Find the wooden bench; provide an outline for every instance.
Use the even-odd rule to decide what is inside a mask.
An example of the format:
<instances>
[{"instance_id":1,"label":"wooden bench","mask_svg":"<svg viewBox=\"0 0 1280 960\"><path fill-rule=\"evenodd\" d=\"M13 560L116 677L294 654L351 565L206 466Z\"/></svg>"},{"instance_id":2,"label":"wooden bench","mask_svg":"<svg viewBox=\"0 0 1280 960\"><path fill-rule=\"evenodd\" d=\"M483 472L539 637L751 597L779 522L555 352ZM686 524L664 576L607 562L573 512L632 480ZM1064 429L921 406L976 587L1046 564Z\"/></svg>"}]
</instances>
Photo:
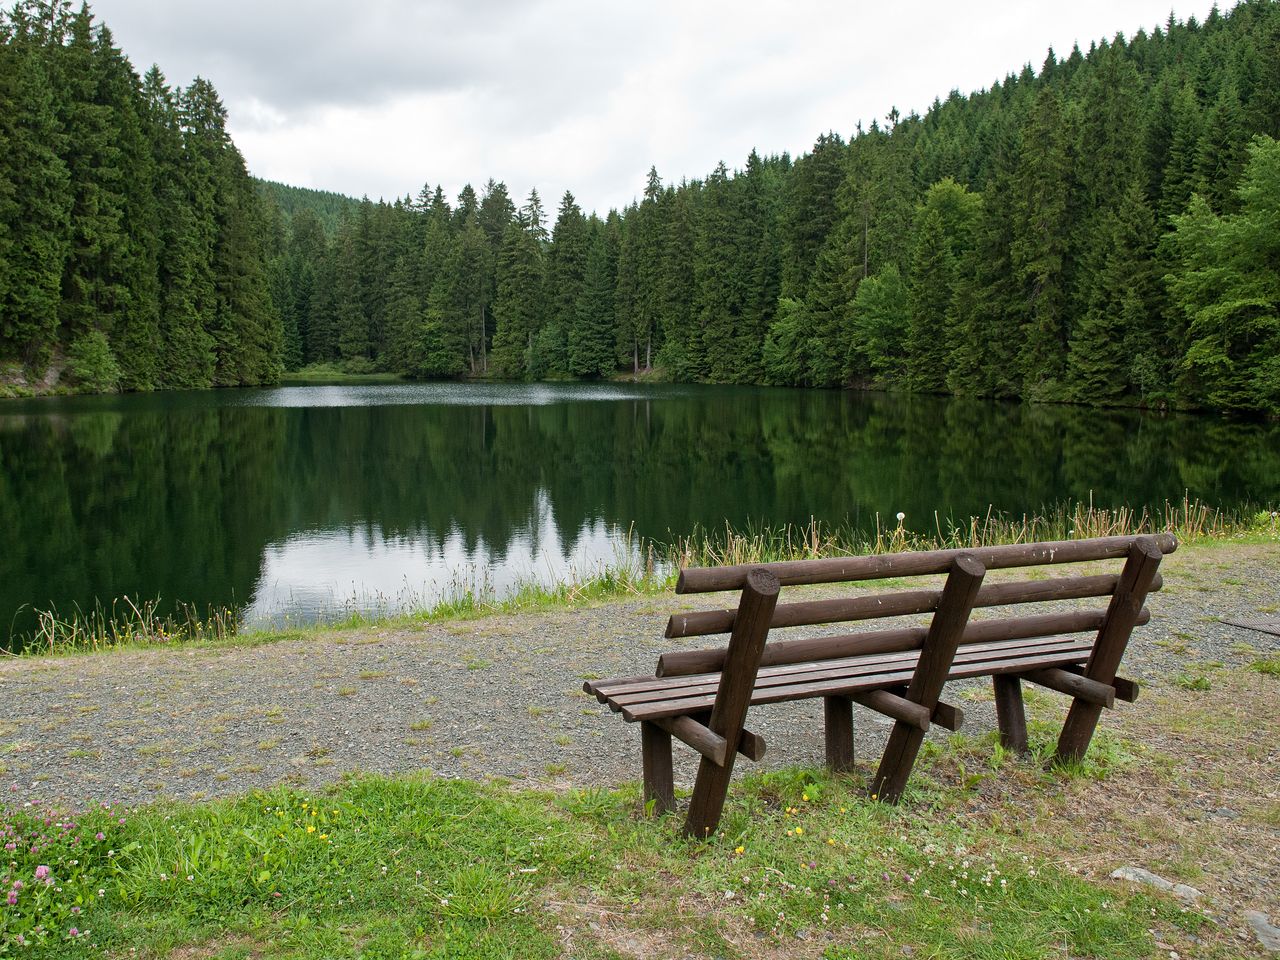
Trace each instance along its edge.
<instances>
[{"instance_id":1,"label":"wooden bench","mask_svg":"<svg viewBox=\"0 0 1280 960\"><path fill-rule=\"evenodd\" d=\"M688 568L679 573L677 594L741 590L737 608L672 614L665 629L668 639L729 634L728 646L664 653L654 675L587 681L583 689L641 728L644 799L660 813L675 807L671 745L673 736L702 754L684 831L702 838L717 828L737 753L757 761L764 755L765 741L745 727L749 706L818 697L823 698L827 764L837 772L853 764L853 704L869 708L895 720L870 792L881 801L898 802L927 731L933 723L955 731L963 721L963 712L939 699L947 680L992 676L1001 742L1011 751L1026 752L1027 740L1021 685L1024 680L1074 698L1056 747L1060 759L1078 759L1085 754L1102 709L1137 697L1137 685L1116 675L1132 629L1150 619L1144 599L1161 586L1158 565L1178 545L1172 533L711 568ZM941 589L928 588L778 604L780 587L940 575L947 575ZM899 625L829 636L768 641L772 629L902 617L933 613L928 626ZM984 616L971 620L973 610L1109 596L1106 607ZM1092 563L1086 571L983 585L987 570ZM1098 573L1097 562L1122 560L1118 572Z\"/></svg>"}]
</instances>

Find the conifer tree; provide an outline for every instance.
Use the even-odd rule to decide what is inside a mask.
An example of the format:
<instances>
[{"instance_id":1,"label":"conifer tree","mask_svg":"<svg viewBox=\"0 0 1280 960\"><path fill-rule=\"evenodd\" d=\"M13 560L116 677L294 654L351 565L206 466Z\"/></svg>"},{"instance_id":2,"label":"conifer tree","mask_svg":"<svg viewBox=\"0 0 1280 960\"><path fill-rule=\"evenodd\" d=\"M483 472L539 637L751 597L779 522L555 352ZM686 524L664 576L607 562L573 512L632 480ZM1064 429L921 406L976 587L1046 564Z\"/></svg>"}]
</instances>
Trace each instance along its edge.
<instances>
[{"instance_id":1,"label":"conifer tree","mask_svg":"<svg viewBox=\"0 0 1280 960\"><path fill-rule=\"evenodd\" d=\"M1009 253L1022 319L1017 365L1024 395L1045 400L1060 396L1067 342L1068 259L1073 222L1068 197L1073 181L1059 94L1050 86L1040 92L1023 129L1018 167L1012 187L1012 234Z\"/></svg>"},{"instance_id":2,"label":"conifer tree","mask_svg":"<svg viewBox=\"0 0 1280 960\"><path fill-rule=\"evenodd\" d=\"M497 272L498 287L494 310L496 323L491 361L496 374L518 380L527 376L533 343L542 325L545 289L545 260L544 247L547 236L539 197L534 189L518 220L507 228Z\"/></svg>"},{"instance_id":3,"label":"conifer tree","mask_svg":"<svg viewBox=\"0 0 1280 960\"><path fill-rule=\"evenodd\" d=\"M1280 414L1280 267L1280 229L1280 143L1268 137L1258 137L1249 145L1247 166L1237 192L1238 212L1220 217L1201 196L1194 197L1187 213L1176 218L1172 241L1178 269L1166 277L1172 302L1186 315L1189 341L1183 361L1191 375L1194 387L1205 401L1219 408Z\"/></svg>"},{"instance_id":4,"label":"conifer tree","mask_svg":"<svg viewBox=\"0 0 1280 960\"><path fill-rule=\"evenodd\" d=\"M578 307L584 284L590 240L587 221L571 192L566 191L561 201L548 255L549 311L546 323L538 338L538 347L533 372L535 376L563 377L570 373L570 333L576 323Z\"/></svg>"},{"instance_id":5,"label":"conifer tree","mask_svg":"<svg viewBox=\"0 0 1280 960\"><path fill-rule=\"evenodd\" d=\"M68 168L62 158L64 134L55 110L52 79L47 68L47 52L28 23L14 24L0 55L0 141L4 141L0 156L0 187L0 252L0 355L18 360L37 375L42 374L53 356L57 335L63 265L67 255L72 199Z\"/></svg>"},{"instance_id":6,"label":"conifer tree","mask_svg":"<svg viewBox=\"0 0 1280 960\"><path fill-rule=\"evenodd\" d=\"M574 377L595 378L608 376L615 368L613 325L615 314L613 295L616 279L616 232L596 221L589 233L584 279L577 293L574 313L568 338L568 372Z\"/></svg>"}]
</instances>

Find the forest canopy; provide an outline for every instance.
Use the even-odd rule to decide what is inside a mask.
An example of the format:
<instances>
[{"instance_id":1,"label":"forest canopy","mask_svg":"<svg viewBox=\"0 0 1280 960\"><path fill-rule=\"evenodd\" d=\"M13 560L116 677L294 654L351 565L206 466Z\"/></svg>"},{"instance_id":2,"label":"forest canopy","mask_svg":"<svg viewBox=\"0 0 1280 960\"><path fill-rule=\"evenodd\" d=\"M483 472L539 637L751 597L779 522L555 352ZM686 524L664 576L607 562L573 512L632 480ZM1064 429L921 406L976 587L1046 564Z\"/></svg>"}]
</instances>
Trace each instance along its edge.
<instances>
[{"instance_id":1,"label":"forest canopy","mask_svg":"<svg viewBox=\"0 0 1280 960\"><path fill-rule=\"evenodd\" d=\"M969 96L954 91L921 114L896 110L848 137L826 132L800 157L752 152L740 169L721 164L704 178L666 184L652 168L639 201L604 215L584 212L569 192L549 211L535 189L521 202L495 179L450 198L439 186L387 203L252 181L226 130L226 112L207 80L172 90L154 67L141 79L87 7L73 13L65 0L28 0L5 15L0 29L0 358L37 376L60 364L83 389L147 389L264 383L310 363L337 363L352 371L388 370L414 377L592 378L649 372L682 381L861 387L1083 403L1191 407L1280 414L1280 3L1249 0L1232 9L1054 54Z\"/></svg>"}]
</instances>

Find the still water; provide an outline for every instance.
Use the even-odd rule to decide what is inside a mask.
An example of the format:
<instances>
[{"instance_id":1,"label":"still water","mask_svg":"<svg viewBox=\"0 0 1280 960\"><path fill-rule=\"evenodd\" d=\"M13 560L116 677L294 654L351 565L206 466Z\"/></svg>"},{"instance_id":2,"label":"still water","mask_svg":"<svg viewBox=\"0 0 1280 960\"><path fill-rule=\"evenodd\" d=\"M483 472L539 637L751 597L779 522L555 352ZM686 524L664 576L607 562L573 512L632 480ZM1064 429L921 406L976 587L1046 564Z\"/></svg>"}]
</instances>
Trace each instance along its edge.
<instances>
[{"instance_id":1,"label":"still water","mask_svg":"<svg viewBox=\"0 0 1280 960\"><path fill-rule=\"evenodd\" d=\"M0 618L0 632L31 630L34 609L83 610L119 597L241 607L247 624L306 620L431 603L459 588L506 590L519 581L589 574L650 538L665 541L701 526L821 522L865 527L904 511L908 528L933 529L935 513L962 518L989 510L1029 512L1066 499L1091 499L1100 506L1157 504L1188 494L1220 507L1280 501L1280 426L1213 419L830 391L685 386L407 384L367 386L318 386L5 402L0 408Z\"/></svg>"}]
</instances>

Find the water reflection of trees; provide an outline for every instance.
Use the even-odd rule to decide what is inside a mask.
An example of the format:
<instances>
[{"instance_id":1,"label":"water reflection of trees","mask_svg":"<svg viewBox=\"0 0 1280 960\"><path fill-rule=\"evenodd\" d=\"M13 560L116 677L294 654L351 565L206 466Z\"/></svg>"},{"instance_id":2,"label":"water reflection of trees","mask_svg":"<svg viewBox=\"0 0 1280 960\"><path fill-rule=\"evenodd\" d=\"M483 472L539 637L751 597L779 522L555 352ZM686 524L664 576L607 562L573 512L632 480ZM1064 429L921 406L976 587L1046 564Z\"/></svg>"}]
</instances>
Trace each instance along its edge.
<instances>
[{"instance_id":1,"label":"water reflection of trees","mask_svg":"<svg viewBox=\"0 0 1280 960\"><path fill-rule=\"evenodd\" d=\"M1189 492L1217 505L1280 499L1280 427L1053 407L823 392L710 389L674 394L657 389L652 399L520 406L417 406L290 408L221 405L181 398L92 406L0 418L0 520L9 534L0 589L5 616L21 604L89 605L95 596L160 596L204 604L247 600L258 577L263 547L301 530L376 529L385 537L419 540L439 550L455 534L475 560L505 557L513 535L537 535L538 491L545 491L561 543L571 550L584 524L602 520L659 540L701 524L822 520L866 525L902 510L918 526L930 523L934 509L962 517L988 508L1017 511L1090 494L1101 505L1154 503Z\"/></svg>"}]
</instances>

